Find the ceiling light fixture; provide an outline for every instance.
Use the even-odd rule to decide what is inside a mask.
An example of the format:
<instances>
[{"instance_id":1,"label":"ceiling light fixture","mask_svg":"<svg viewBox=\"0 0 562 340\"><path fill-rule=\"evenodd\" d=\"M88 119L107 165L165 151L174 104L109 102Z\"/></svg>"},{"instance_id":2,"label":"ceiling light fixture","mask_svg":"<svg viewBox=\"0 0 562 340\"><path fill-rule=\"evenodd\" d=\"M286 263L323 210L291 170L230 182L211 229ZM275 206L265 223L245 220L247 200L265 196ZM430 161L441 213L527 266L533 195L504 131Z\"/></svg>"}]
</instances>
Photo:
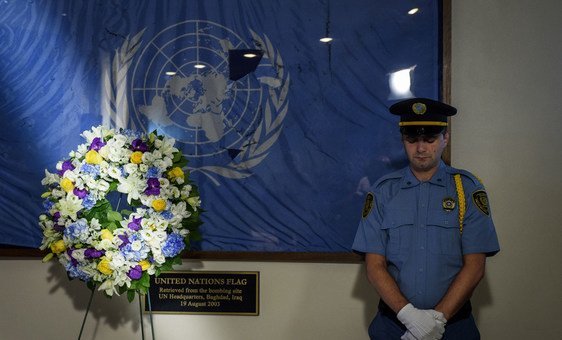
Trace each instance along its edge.
<instances>
[{"instance_id":1,"label":"ceiling light fixture","mask_svg":"<svg viewBox=\"0 0 562 340\"><path fill-rule=\"evenodd\" d=\"M419 10L419 8L412 8L412 9L408 11L409 16L410 15L413 15L417 13Z\"/></svg>"},{"instance_id":2,"label":"ceiling light fixture","mask_svg":"<svg viewBox=\"0 0 562 340\"><path fill-rule=\"evenodd\" d=\"M318 40L322 42L324 43L327 43L332 41L334 39L330 37L324 37Z\"/></svg>"}]
</instances>

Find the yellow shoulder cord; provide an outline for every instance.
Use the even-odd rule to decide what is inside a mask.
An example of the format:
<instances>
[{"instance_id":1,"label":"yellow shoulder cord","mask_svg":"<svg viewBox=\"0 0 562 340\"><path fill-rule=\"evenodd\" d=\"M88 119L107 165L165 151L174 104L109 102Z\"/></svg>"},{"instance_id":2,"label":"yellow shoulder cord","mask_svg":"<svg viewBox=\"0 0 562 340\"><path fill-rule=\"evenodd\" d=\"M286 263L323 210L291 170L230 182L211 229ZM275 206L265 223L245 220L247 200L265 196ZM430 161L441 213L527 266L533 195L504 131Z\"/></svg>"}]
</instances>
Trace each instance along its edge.
<instances>
[{"instance_id":1,"label":"yellow shoulder cord","mask_svg":"<svg viewBox=\"0 0 562 340\"><path fill-rule=\"evenodd\" d=\"M463 222L466 211L466 203L464 191L460 174L455 174L454 177L456 188L458 198L459 210L459 230L462 236L463 228Z\"/></svg>"}]
</instances>

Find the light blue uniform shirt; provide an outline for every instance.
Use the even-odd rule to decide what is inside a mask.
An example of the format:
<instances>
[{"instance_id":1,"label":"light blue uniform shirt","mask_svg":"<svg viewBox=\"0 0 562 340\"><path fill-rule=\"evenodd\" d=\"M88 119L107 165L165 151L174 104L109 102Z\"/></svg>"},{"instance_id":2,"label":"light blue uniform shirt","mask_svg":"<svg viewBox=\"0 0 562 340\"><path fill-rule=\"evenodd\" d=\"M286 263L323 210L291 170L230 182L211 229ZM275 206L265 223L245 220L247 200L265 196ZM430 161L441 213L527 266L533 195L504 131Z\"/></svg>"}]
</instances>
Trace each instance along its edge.
<instances>
[{"instance_id":1,"label":"light blue uniform shirt","mask_svg":"<svg viewBox=\"0 0 562 340\"><path fill-rule=\"evenodd\" d=\"M366 210L358 228L352 248L359 253L373 253L386 256L388 272L395 280L403 294L415 307L425 309L434 308L444 295L463 265L463 254L484 253L488 256L492 256L499 251L499 245L483 185L469 172L452 168L441 162L437 171L428 182L419 182L408 167L383 177L374 184L371 191L374 196L372 210ZM466 211L463 223L464 227L461 235L459 224L459 201L453 175L461 174L466 204Z\"/></svg>"}]
</instances>

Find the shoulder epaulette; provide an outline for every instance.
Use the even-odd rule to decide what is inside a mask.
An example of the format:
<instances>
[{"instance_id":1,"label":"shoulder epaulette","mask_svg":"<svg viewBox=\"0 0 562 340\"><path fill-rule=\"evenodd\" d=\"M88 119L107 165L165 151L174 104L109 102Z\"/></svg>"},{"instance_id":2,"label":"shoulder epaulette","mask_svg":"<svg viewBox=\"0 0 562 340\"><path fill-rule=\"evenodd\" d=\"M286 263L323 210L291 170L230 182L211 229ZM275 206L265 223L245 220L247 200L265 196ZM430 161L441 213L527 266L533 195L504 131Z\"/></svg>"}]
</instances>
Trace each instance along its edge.
<instances>
[{"instance_id":1,"label":"shoulder epaulette","mask_svg":"<svg viewBox=\"0 0 562 340\"><path fill-rule=\"evenodd\" d=\"M475 185L479 186L483 185L483 184L482 180L475 175L468 171L467 170L454 168L451 167L450 170L452 174L459 174L464 177L470 179L473 183Z\"/></svg>"}]
</instances>

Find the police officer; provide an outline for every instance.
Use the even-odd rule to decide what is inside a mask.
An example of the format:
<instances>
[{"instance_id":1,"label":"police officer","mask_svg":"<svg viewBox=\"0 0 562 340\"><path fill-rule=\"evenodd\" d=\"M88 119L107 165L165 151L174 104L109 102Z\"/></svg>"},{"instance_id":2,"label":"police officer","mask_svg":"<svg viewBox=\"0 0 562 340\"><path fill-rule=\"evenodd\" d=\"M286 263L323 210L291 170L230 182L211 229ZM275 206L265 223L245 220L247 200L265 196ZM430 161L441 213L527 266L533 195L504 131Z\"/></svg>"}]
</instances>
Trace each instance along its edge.
<instances>
[{"instance_id":1,"label":"police officer","mask_svg":"<svg viewBox=\"0 0 562 340\"><path fill-rule=\"evenodd\" d=\"M469 298L484 275L486 258L495 254L500 250L485 190L481 182L469 172L447 166L440 158L449 140L447 118L457 113L455 108L446 104L426 98L413 98L396 103L390 107L390 112L400 116L400 129L403 143L409 162L407 167L380 178L367 193L360 223L354 240L353 249L365 255L368 279L381 297L377 314L369 328L370 339L388 340L393 339L472 339L479 339L480 335L473 318Z\"/></svg>"}]
</instances>

